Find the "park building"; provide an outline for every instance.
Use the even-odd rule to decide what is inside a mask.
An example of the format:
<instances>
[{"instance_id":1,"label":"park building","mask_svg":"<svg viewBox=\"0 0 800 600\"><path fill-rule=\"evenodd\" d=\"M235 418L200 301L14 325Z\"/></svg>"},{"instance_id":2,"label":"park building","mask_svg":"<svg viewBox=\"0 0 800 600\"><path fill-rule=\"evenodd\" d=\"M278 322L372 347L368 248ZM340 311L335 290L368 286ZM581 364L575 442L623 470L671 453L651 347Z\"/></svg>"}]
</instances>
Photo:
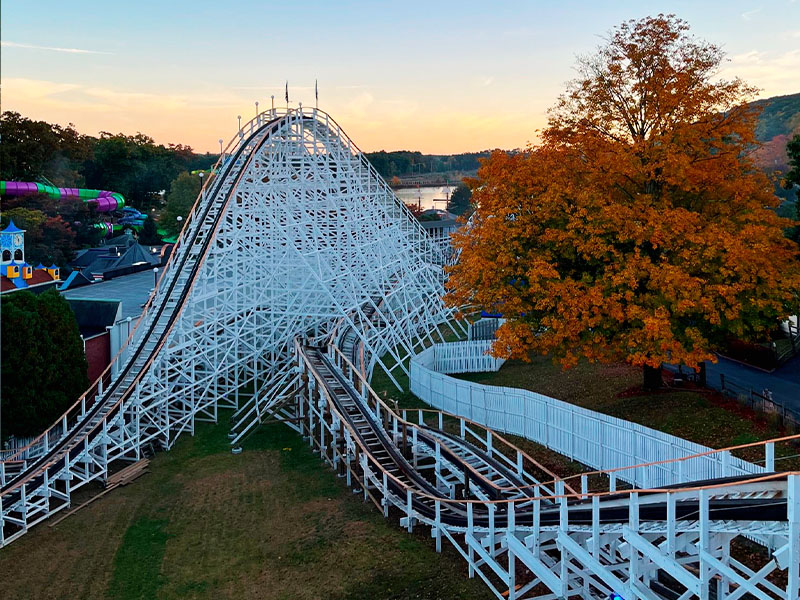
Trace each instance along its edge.
<instances>
[{"instance_id":1,"label":"park building","mask_svg":"<svg viewBox=\"0 0 800 600\"><path fill-rule=\"evenodd\" d=\"M40 293L60 283L60 268L54 264L47 267L40 263L35 267L27 263L25 259L25 230L18 228L12 220L0 233L0 250L2 254L0 262L0 293L6 293L25 288L34 293Z\"/></svg>"},{"instance_id":2,"label":"park building","mask_svg":"<svg viewBox=\"0 0 800 600\"><path fill-rule=\"evenodd\" d=\"M461 225L455 217L449 213L445 213L447 217L437 220L425 221L421 221L420 225L433 240L436 245L444 254L448 262L451 258L453 253L453 249L451 241L451 236Z\"/></svg>"}]
</instances>

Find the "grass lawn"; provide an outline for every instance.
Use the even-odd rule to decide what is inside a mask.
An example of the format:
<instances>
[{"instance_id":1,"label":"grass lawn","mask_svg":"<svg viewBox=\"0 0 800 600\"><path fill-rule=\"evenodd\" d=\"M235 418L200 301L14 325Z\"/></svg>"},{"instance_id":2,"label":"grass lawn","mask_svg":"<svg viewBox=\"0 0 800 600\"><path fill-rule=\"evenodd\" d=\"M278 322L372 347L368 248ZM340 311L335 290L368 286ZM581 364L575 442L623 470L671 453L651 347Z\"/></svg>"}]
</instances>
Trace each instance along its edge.
<instances>
[{"instance_id":1,"label":"grass lawn","mask_svg":"<svg viewBox=\"0 0 800 600\"><path fill-rule=\"evenodd\" d=\"M564 371L547 357L533 357L531 362L509 361L496 373L469 374L456 376L465 380L487 384L529 389L583 407L640 424L714 448L743 444L782 435L777 427L757 418L753 412L744 410L735 402L722 399L717 394L694 391L671 391L657 394L637 395L619 394L641 385L642 374L640 369L626 365L598 365L582 361L577 367Z\"/></svg>"},{"instance_id":2,"label":"grass lawn","mask_svg":"<svg viewBox=\"0 0 800 600\"><path fill-rule=\"evenodd\" d=\"M45 522L0 552L0 599L182 599L186 598L287 599L426 599L489 598L489 592L479 580L467 580L465 562L450 548L437 555L425 527L412 536L384 519L371 503L365 505L308 447L298 435L282 424L267 425L249 439L242 454L231 455L226 437L227 429L222 419L220 425L201 424L194 437L182 437L172 451L158 453L150 463L149 472L128 486L113 491L52 528Z\"/></svg>"}]
</instances>

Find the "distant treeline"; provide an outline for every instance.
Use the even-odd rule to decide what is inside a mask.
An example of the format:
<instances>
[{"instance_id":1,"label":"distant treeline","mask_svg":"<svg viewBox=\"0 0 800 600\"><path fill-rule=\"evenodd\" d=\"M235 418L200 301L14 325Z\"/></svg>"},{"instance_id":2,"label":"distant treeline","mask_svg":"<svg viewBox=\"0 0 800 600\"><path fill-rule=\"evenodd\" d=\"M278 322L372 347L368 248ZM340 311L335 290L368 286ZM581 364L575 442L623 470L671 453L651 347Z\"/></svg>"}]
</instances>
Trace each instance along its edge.
<instances>
[{"instance_id":1,"label":"distant treeline","mask_svg":"<svg viewBox=\"0 0 800 600\"><path fill-rule=\"evenodd\" d=\"M479 159L486 158L490 155L490 151L485 151L452 155L426 155L416 151L380 151L378 152L365 153L365 157L371 162L376 169L384 178L408 176L416 174L433 173L438 173L450 171L476 171L480 165Z\"/></svg>"},{"instance_id":2,"label":"distant treeline","mask_svg":"<svg viewBox=\"0 0 800 600\"><path fill-rule=\"evenodd\" d=\"M219 155L195 153L190 146L179 144L160 145L144 134L129 135L103 132L97 137L81 134L71 125L65 127L29 119L15 112L4 112L0 121L0 180L39 181L44 178L61 187L82 187L120 192L125 198L127 204L145 211L157 204L159 192L169 189L170 184L180 172L209 168L217 159Z\"/></svg>"}]
</instances>

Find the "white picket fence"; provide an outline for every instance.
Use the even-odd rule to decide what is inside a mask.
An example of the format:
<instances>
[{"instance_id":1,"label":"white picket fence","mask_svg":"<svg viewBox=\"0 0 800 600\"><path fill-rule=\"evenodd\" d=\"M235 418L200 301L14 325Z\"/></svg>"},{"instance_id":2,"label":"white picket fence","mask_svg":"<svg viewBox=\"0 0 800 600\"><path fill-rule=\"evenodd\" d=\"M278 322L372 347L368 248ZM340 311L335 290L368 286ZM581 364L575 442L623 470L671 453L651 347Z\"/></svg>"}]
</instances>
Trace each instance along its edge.
<instances>
[{"instance_id":1,"label":"white picket fence","mask_svg":"<svg viewBox=\"0 0 800 600\"><path fill-rule=\"evenodd\" d=\"M433 369L440 373L456 373L493 372L498 370L506 360L495 358L488 354L492 344L493 340L474 340L435 345Z\"/></svg>"},{"instance_id":2,"label":"white picket fence","mask_svg":"<svg viewBox=\"0 0 800 600\"><path fill-rule=\"evenodd\" d=\"M634 423L586 409L531 391L472 383L448 376L445 372L467 372L466 365L479 365L483 371L499 369L499 364L493 369L483 368L490 365L484 354L489 341L477 341L435 345L415 356L410 363L410 390L432 407L467 418L500 432L524 437L596 470L605 470L685 457L710 451L708 447ZM764 472L762 467L722 452L680 461L637 468L620 472L617 477L639 488L646 488L714 478Z\"/></svg>"}]
</instances>

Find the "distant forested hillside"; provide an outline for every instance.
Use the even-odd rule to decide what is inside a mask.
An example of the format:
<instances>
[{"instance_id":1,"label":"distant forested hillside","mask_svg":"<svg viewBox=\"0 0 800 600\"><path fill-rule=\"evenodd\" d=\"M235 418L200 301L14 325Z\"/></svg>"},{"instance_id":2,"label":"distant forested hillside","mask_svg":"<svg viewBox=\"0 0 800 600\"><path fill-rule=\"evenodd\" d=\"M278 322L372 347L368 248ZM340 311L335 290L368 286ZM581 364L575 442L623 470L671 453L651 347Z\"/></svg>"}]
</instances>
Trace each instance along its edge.
<instances>
[{"instance_id":1,"label":"distant forested hillside","mask_svg":"<svg viewBox=\"0 0 800 600\"><path fill-rule=\"evenodd\" d=\"M796 135L800 135L800 93L783 96L778 96L757 101L753 104L763 107L756 130L757 137L764 145L756 152L755 159L757 165L769 174L774 176L776 194L787 202L795 199L794 191L785 189L782 183L783 178L789 169L789 162L786 148L789 141ZM794 216L795 212L791 204L783 207L782 212L785 216Z\"/></svg>"},{"instance_id":2,"label":"distant forested hillside","mask_svg":"<svg viewBox=\"0 0 800 600\"><path fill-rule=\"evenodd\" d=\"M752 104L764 107L763 108L756 131L758 139L763 142L768 142L777 136L800 133L800 93L790 95L778 96L757 101Z\"/></svg>"}]
</instances>

